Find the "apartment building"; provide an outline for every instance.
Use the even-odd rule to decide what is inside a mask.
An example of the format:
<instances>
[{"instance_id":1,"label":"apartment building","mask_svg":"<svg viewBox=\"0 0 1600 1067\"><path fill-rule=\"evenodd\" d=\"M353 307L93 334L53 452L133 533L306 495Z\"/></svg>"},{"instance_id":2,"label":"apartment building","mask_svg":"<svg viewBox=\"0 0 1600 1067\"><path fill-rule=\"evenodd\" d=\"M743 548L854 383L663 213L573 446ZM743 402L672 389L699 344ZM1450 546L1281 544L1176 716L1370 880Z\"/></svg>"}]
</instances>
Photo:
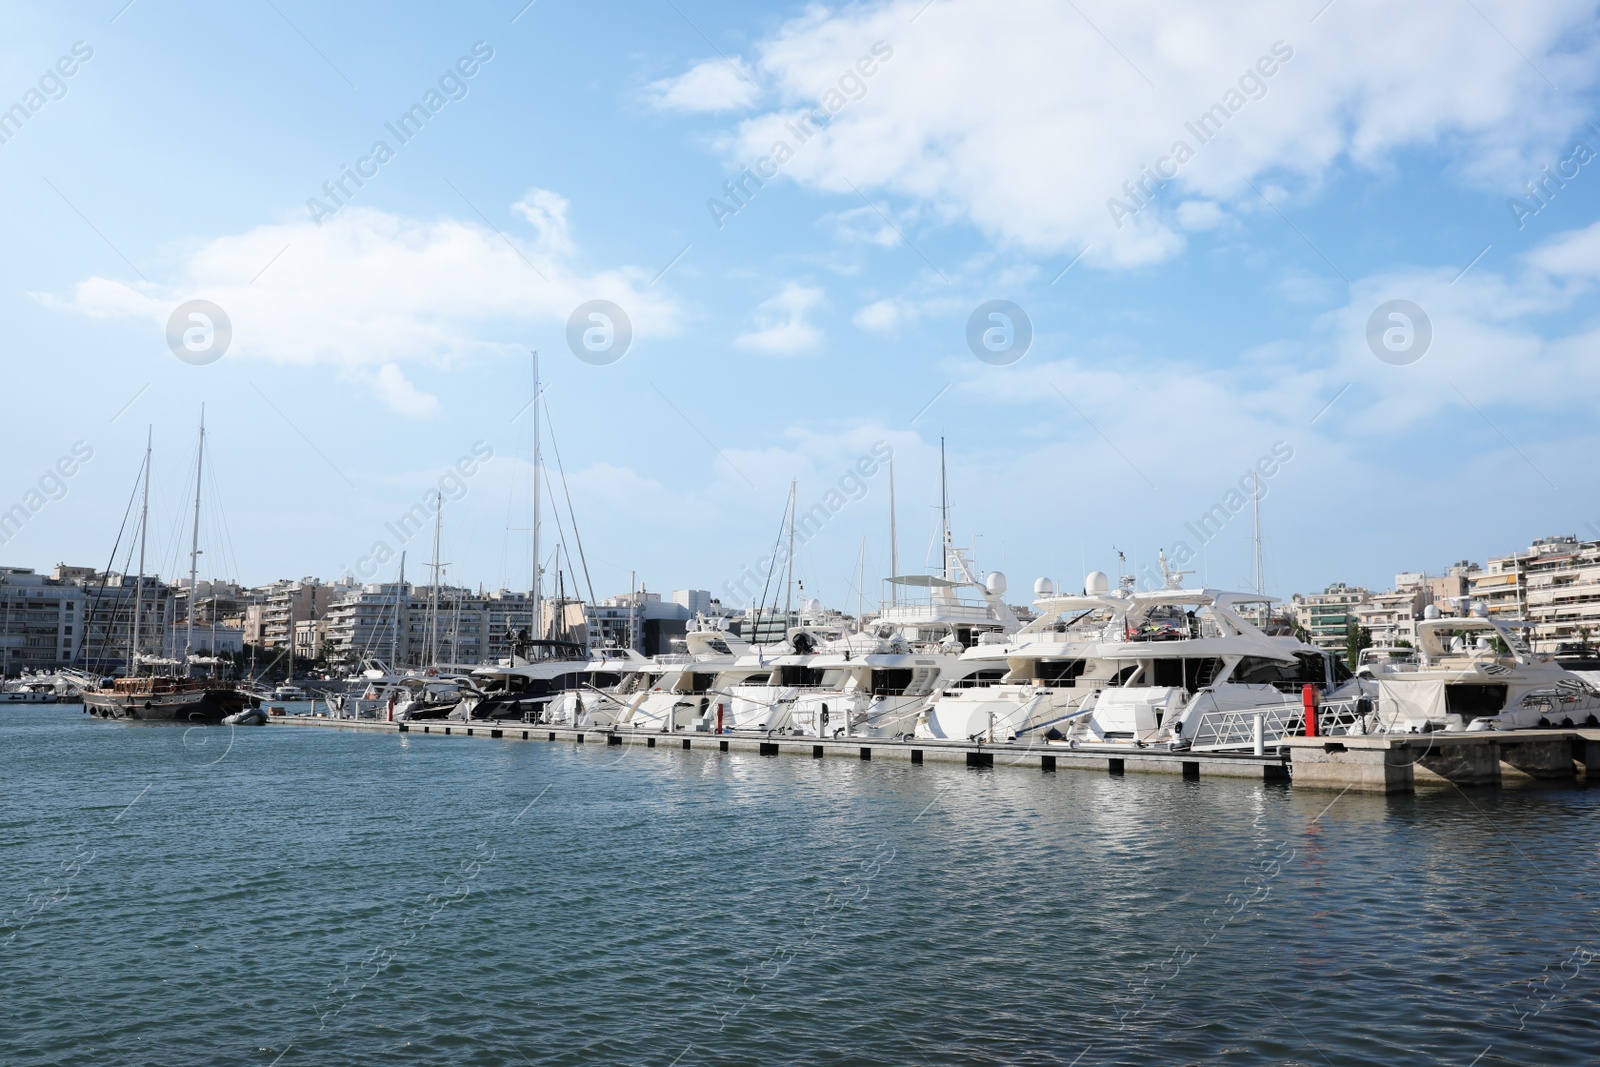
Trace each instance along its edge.
<instances>
[{"instance_id":1,"label":"apartment building","mask_svg":"<svg viewBox=\"0 0 1600 1067\"><path fill-rule=\"evenodd\" d=\"M1360 606L1368 603L1372 597L1369 591L1360 587L1351 587L1342 582L1329 585L1321 594L1294 594L1289 605L1297 624L1309 634L1311 643L1322 649L1341 652L1345 649L1349 623L1359 620L1357 612Z\"/></svg>"}]
</instances>

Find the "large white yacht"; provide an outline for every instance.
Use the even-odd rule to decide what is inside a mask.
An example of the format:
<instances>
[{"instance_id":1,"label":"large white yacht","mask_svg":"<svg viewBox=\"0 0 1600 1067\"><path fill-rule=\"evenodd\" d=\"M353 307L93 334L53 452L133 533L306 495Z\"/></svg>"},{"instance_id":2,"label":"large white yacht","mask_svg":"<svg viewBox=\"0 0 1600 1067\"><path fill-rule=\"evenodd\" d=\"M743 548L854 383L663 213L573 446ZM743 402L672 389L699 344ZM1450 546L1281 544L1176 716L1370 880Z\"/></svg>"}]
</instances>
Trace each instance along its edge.
<instances>
[{"instance_id":1,"label":"large white yacht","mask_svg":"<svg viewBox=\"0 0 1600 1067\"><path fill-rule=\"evenodd\" d=\"M1521 633L1531 623L1475 615L1441 618L1430 607L1430 616L1417 623L1418 645L1415 657L1392 659L1364 672L1376 688L1377 706L1369 727L1376 732L1476 731L1600 725L1600 696L1591 683L1548 657L1533 653Z\"/></svg>"},{"instance_id":2,"label":"large white yacht","mask_svg":"<svg viewBox=\"0 0 1600 1067\"><path fill-rule=\"evenodd\" d=\"M888 580L896 591L895 602L883 607L876 620L858 632L834 641L813 660L809 668L818 674L817 686L797 691L789 715L789 731L806 736L833 737L843 736L896 737L912 735L919 717L938 693L948 688L997 681L1007 669L1002 653L1007 638L1022 626L1004 600L1007 580L1001 572L991 572L979 581L966 557L948 544L946 574L895 576ZM904 593L925 589L925 599ZM962 593L978 594L963 600Z\"/></svg>"},{"instance_id":3,"label":"large white yacht","mask_svg":"<svg viewBox=\"0 0 1600 1067\"><path fill-rule=\"evenodd\" d=\"M918 736L1003 741L1021 740L1082 746L1218 747L1238 740L1237 727L1258 716L1268 742L1298 730L1302 688L1310 684L1320 698L1340 699L1355 689L1349 672L1335 656L1288 635L1269 634L1248 617L1251 606L1267 609L1276 599L1257 594L1181 587L1181 572L1170 571L1162 559L1165 589L1137 593L1127 579L1113 592L1104 574L1089 574L1083 596L1042 596L1036 605L1042 614L1021 631L1004 650L1009 673L999 685L955 691L938 699L918 727Z\"/></svg>"}]
</instances>

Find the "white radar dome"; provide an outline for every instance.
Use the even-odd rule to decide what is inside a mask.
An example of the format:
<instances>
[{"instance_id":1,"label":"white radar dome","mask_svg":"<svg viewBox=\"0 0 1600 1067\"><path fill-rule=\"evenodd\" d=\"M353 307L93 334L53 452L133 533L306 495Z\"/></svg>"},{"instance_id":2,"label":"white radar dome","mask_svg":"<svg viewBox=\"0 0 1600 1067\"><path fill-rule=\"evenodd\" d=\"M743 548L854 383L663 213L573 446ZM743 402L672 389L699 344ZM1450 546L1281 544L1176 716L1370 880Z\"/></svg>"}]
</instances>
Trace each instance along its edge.
<instances>
[{"instance_id":1,"label":"white radar dome","mask_svg":"<svg viewBox=\"0 0 1600 1067\"><path fill-rule=\"evenodd\" d=\"M1091 596L1105 595L1109 593L1111 585L1108 575L1099 571L1092 571L1085 577L1084 588L1085 594Z\"/></svg>"},{"instance_id":2,"label":"white radar dome","mask_svg":"<svg viewBox=\"0 0 1600 1067\"><path fill-rule=\"evenodd\" d=\"M1007 589L1007 582L1006 577L1002 572L992 571L986 576L985 587L989 594L998 597L1004 596Z\"/></svg>"},{"instance_id":3,"label":"white radar dome","mask_svg":"<svg viewBox=\"0 0 1600 1067\"><path fill-rule=\"evenodd\" d=\"M1036 597L1048 597L1054 595L1054 585L1050 578L1044 577L1040 577L1034 584L1034 592Z\"/></svg>"},{"instance_id":4,"label":"white radar dome","mask_svg":"<svg viewBox=\"0 0 1600 1067\"><path fill-rule=\"evenodd\" d=\"M1471 613L1474 617L1484 618L1488 618L1488 611L1486 603L1482 601L1477 601L1472 604Z\"/></svg>"},{"instance_id":5,"label":"white radar dome","mask_svg":"<svg viewBox=\"0 0 1600 1067\"><path fill-rule=\"evenodd\" d=\"M807 601L805 608L807 613L814 616L822 613L823 609L822 601L813 598Z\"/></svg>"},{"instance_id":6,"label":"white radar dome","mask_svg":"<svg viewBox=\"0 0 1600 1067\"><path fill-rule=\"evenodd\" d=\"M1440 612L1438 607L1433 604L1429 604L1424 608L1423 617L1429 620L1440 618Z\"/></svg>"}]
</instances>

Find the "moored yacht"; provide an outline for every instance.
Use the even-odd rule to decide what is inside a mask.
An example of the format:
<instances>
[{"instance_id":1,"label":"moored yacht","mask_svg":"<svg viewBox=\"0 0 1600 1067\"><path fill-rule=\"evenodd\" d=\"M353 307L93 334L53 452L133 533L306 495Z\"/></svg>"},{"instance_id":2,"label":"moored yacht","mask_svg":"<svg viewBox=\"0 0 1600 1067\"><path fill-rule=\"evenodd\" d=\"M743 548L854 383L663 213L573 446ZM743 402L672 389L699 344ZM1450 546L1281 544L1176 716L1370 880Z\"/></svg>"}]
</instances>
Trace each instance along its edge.
<instances>
[{"instance_id":1,"label":"moored yacht","mask_svg":"<svg viewBox=\"0 0 1600 1067\"><path fill-rule=\"evenodd\" d=\"M148 515L151 446L148 440L143 472L143 500L140 516L139 551L140 561L128 660L129 676L111 679L82 693L86 712L98 718L212 724L259 706L259 699L235 682L213 677L194 677L195 666L221 666L216 658L202 658L194 654L194 595L189 597L182 659L171 673L140 674L141 665L158 666L158 661L140 656L140 625ZM197 589L201 491L205 447L205 427L202 413L195 469L194 523L191 537L189 590Z\"/></svg>"},{"instance_id":2,"label":"moored yacht","mask_svg":"<svg viewBox=\"0 0 1600 1067\"><path fill-rule=\"evenodd\" d=\"M1276 601L1261 594L1181 587L1181 573L1169 571L1162 559L1165 589L1136 593L1128 579L1113 593L1104 574L1090 574L1082 597L1041 597L1040 615L1004 650L1009 672L1000 685L956 692L938 700L919 729L920 736L1098 746L1229 747L1250 738L1250 719L1259 718L1266 741L1299 731L1303 689L1309 684L1319 699L1341 699L1355 690L1350 673L1335 656L1286 634L1270 634L1246 616Z\"/></svg>"},{"instance_id":3,"label":"moored yacht","mask_svg":"<svg viewBox=\"0 0 1600 1067\"><path fill-rule=\"evenodd\" d=\"M978 582L965 558L951 548L949 569L961 578L926 575L895 576L888 580L895 589L927 589L927 600L902 601L897 591L895 603L884 607L876 620L861 631L832 642L809 666L820 673L819 685L798 694L790 714L789 726L793 733L822 737L852 736L893 737L913 734L919 716L941 690L998 680L1006 665L1000 653L1007 638L1022 626L1005 602L1005 575L994 571ZM962 591L977 591L981 602L960 599Z\"/></svg>"},{"instance_id":4,"label":"moored yacht","mask_svg":"<svg viewBox=\"0 0 1600 1067\"><path fill-rule=\"evenodd\" d=\"M1377 707L1369 725L1376 732L1476 731L1600 725L1600 695L1591 683L1550 657L1534 654L1520 632L1531 623L1471 615L1463 617L1430 617L1417 623L1418 648L1416 658L1396 661L1371 676L1377 691Z\"/></svg>"}]
</instances>

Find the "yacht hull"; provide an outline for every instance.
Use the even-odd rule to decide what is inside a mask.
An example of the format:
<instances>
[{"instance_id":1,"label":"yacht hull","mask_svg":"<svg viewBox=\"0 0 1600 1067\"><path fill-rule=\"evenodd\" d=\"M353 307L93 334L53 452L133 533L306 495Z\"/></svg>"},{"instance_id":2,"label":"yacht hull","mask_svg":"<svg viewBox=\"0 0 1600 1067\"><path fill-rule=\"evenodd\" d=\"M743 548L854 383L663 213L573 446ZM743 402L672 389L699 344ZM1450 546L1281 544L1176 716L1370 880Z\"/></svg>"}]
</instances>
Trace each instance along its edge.
<instances>
[{"instance_id":1,"label":"yacht hull","mask_svg":"<svg viewBox=\"0 0 1600 1067\"><path fill-rule=\"evenodd\" d=\"M187 692L151 694L84 693L83 700L86 712L98 718L191 724L219 724L228 716L259 707L259 699L235 689L212 688Z\"/></svg>"}]
</instances>

